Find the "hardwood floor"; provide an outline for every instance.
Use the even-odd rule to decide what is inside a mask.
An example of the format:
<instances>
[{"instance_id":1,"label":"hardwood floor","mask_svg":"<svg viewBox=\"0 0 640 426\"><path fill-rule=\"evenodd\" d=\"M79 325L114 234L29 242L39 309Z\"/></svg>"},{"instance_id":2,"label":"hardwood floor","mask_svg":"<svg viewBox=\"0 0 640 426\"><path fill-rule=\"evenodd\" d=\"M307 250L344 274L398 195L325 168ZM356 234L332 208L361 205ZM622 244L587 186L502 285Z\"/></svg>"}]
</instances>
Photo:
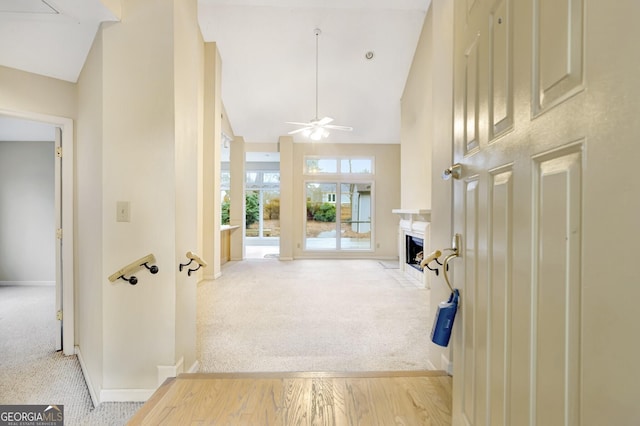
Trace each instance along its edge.
<instances>
[{"instance_id":1,"label":"hardwood floor","mask_svg":"<svg viewBox=\"0 0 640 426\"><path fill-rule=\"evenodd\" d=\"M417 371L411 372L332 373L183 374L164 383L129 422L128 425L190 425L194 424L251 425L445 425L451 425L452 378L440 371Z\"/></svg>"}]
</instances>

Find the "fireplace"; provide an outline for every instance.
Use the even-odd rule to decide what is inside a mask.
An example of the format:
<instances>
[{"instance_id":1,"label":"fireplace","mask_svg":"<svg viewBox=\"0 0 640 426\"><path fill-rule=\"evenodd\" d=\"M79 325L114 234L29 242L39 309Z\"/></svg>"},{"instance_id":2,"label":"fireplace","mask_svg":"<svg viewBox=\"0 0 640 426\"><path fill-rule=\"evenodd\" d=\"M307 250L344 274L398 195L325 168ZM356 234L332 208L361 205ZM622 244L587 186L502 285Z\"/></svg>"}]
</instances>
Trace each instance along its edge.
<instances>
[{"instance_id":1,"label":"fireplace","mask_svg":"<svg viewBox=\"0 0 640 426\"><path fill-rule=\"evenodd\" d=\"M398 214L400 218L398 230L399 269L410 279L415 281L420 286L426 288L430 288L431 274L423 273L419 266L425 252L429 253L430 210L422 209L394 209L393 213Z\"/></svg>"},{"instance_id":2,"label":"fireplace","mask_svg":"<svg viewBox=\"0 0 640 426\"><path fill-rule=\"evenodd\" d=\"M425 239L409 235L405 235L406 244L405 253L405 260L406 264L421 271L420 264L424 256L424 240Z\"/></svg>"}]
</instances>

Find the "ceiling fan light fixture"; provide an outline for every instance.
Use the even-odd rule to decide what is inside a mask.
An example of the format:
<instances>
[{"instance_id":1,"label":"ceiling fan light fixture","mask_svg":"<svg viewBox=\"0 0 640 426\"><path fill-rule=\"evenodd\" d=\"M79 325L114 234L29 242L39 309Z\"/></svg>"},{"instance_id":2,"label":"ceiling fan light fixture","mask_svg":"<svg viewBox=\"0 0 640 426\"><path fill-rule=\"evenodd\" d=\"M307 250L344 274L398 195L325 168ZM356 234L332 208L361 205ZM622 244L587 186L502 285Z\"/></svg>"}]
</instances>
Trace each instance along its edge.
<instances>
[{"instance_id":1,"label":"ceiling fan light fixture","mask_svg":"<svg viewBox=\"0 0 640 426\"><path fill-rule=\"evenodd\" d=\"M315 117L306 123L300 122L285 122L288 124L298 125L304 127L288 132L288 134L293 134L300 133L304 136L312 140L317 141L329 136L329 131L326 129L330 129L346 131L352 131L354 128L347 126L341 126L330 124L333 120L333 118L326 116L321 119L318 116L318 50L318 36L322 33L319 28L314 28L314 34L316 38L315 65Z\"/></svg>"},{"instance_id":2,"label":"ceiling fan light fixture","mask_svg":"<svg viewBox=\"0 0 640 426\"><path fill-rule=\"evenodd\" d=\"M320 140L324 137L328 136L328 132L322 128L319 127L314 130L313 131L309 136L310 139L316 141Z\"/></svg>"}]
</instances>

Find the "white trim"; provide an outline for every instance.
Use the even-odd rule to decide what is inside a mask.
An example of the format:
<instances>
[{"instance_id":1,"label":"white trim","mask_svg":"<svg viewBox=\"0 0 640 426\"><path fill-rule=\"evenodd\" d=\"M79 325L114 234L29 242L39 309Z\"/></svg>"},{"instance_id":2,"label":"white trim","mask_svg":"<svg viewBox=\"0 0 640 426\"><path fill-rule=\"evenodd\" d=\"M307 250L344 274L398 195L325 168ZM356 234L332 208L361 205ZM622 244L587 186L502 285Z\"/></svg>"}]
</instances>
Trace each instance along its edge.
<instances>
[{"instance_id":1,"label":"white trim","mask_svg":"<svg viewBox=\"0 0 640 426\"><path fill-rule=\"evenodd\" d=\"M79 361L82 373L92 401L94 408L99 405L100 402L97 397L94 386L91 380L89 375L81 352L80 347L76 346L75 348L75 352Z\"/></svg>"},{"instance_id":2,"label":"white trim","mask_svg":"<svg viewBox=\"0 0 640 426\"><path fill-rule=\"evenodd\" d=\"M184 372L184 359L182 356L175 365L157 365L158 382L158 386L161 386L168 378L175 377Z\"/></svg>"},{"instance_id":3,"label":"white trim","mask_svg":"<svg viewBox=\"0 0 640 426\"><path fill-rule=\"evenodd\" d=\"M439 369L435 367L431 360L427 359L426 361L428 370L439 370Z\"/></svg>"},{"instance_id":4,"label":"white trim","mask_svg":"<svg viewBox=\"0 0 640 426\"><path fill-rule=\"evenodd\" d=\"M68 356L75 354L75 345L74 276L74 199L75 195L74 188L74 125L73 120L69 118L32 112L0 109L0 114L20 118L47 123L58 126L62 129L62 148L63 152L62 163L62 223L63 235L62 256L63 297L62 304L64 314L63 339L63 353Z\"/></svg>"},{"instance_id":5,"label":"white trim","mask_svg":"<svg viewBox=\"0 0 640 426\"><path fill-rule=\"evenodd\" d=\"M419 216L424 216L426 220L430 220L431 210L429 209L392 209L392 213L400 215Z\"/></svg>"},{"instance_id":6,"label":"white trim","mask_svg":"<svg viewBox=\"0 0 640 426\"><path fill-rule=\"evenodd\" d=\"M100 402L145 402L155 393L156 389L103 389L100 393Z\"/></svg>"},{"instance_id":7,"label":"white trim","mask_svg":"<svg viewBox=\"0 0 640 426\"><path fill-rule=\"evenodd\" d=\"M188 370L187 372L191 374L196 373L198 372L200 368L200 364L198 360L196 360Z\"/></svg>"},{"instance_id":8,"label":"white trim","mask_svg":"<svg viewBox=\"0 0 640 426\"><path fill-rule=\"evenodd\" d=\"M443 354L441 354L441 369L447 372L447 374L452 375L453 375L453 363Z\"/></svg>"},{"instance_id":9,"label":"white trim","mask_svg":"<svg viewBox=\"0 0 640 426\"><path fill-rule=\"evenodd\" d=\"M55 281L0 281L0 286L55 286Z\"/></svg>"}]
</instances>

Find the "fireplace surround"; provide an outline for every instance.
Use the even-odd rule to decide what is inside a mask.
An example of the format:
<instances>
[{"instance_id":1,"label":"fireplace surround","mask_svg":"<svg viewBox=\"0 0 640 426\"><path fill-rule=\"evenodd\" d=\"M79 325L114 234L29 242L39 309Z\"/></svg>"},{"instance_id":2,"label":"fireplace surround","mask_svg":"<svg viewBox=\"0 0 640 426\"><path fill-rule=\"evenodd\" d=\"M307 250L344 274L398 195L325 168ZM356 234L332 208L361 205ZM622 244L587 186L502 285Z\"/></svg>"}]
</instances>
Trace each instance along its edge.
<instances>
[{"instance_id":1,"label":"fireplace surround","mask_svg":"<svg viewBox=\"0 0 640 426\"><path fill-rule=\"evenodd\" d=\"M391 211L400 216L398 231L399 268L405 275L417 281L426 288L430 288L431 274L423 272L419 267L421 256L430 253L429 244L430 232L430 215L431 211L426 209L395 209Z\"/></svg>"}]
</instances>

